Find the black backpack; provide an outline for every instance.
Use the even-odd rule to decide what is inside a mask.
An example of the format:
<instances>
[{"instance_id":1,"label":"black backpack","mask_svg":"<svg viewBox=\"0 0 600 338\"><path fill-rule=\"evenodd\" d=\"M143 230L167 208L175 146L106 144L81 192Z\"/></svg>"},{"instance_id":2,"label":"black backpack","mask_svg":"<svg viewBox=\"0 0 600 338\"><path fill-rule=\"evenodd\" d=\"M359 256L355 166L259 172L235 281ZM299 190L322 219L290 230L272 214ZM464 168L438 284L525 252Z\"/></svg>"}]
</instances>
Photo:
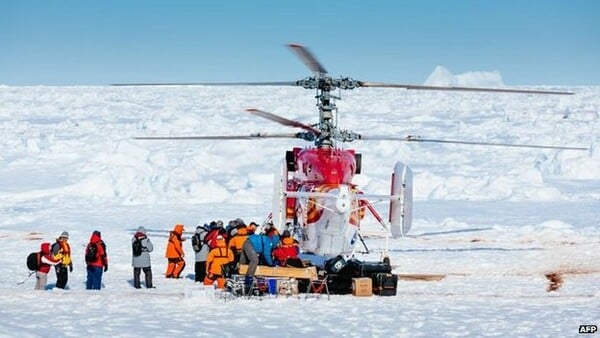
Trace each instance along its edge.
<instances>
[{"instance_id":1,"label":"black backpack","mask_svg":"<svg viewBox=\"0 0 600 338\"><path fill-rule=\"evenodd\" d=\"M143 250L142 239L143 238L135 237L135 239L132 243L132 252L134 257L137 257L141 255Z\"/></svg>"},{"instance_id":2,"label":"black backpack","mask_svg":"<svg viewBox=\"0 0 600 338\"><path fill-rule=\"evenodd\" d=\"M97 244L95 243L89 243L86 250L85 259L86 263L91 263L97 260L98 251L97 250Z\"/></svg>"},{"instance_id":3,"label":"black backpack","mask_svg":"<svg viewBox=\"0 0 600 338\"><path fill-rule=\"evenodd\" d=\"M36 271L39 269L41 257L41 252L31 252L27 257L27 265L28 269L32 271Z\"/></svg>"},{"instance_id":4,"label":"black backpack","mask_svg":"<svg viewBox=\"0 0 600 338\"><path fill-rule=\"evenodd\" d=\"M203 240L201 238L199 233L196 233L192 238L192 246L194 251L197 252L201 251L204 244L205 244ZM205 235L206 237L206 232Z\"/></svg>"}]
</instances>

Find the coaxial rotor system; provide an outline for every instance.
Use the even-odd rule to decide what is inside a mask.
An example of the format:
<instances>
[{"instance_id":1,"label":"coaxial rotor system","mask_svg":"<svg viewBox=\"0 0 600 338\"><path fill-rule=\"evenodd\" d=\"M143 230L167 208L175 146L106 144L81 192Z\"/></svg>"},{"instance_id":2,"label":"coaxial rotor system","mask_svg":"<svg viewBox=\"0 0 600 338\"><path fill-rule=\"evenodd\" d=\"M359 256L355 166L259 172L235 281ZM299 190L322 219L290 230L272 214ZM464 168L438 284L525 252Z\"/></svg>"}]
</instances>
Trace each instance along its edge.
<instances>
[{"instance_id":1,"label":"coaxial rotor system","mask_svg":"<svg viewBox=\"0 0 600 338\"><path fill-rule=\"evenodd\" d=\"M533 148L573 150L588 150L584 147L548 145L522 144L456 140L434 139L414 135L398 136L366 135L339 129L335 123L334 114L338 112L334 101L339 98L330 93L334 90L350 90L363 87L414 90L425 90L448 91L502 93L523 94L554 95L573 95L573 92L520 89L508 88L493 88L450 86L432 86L373 82L356 80L349 77L331 77L325 68L307 48L299 44L287 44L288 48L297 55L314 75L295 81L249 82L226 82L222 83L206 82L182 83L131 83L113 84L113 86L213 86L235 85L242 86L297 86L307 89L316 90L317 105L319 113L318 123L310 125L257 109L246 109L248 113L270 120L285 126L302 129L298 132L277 134L259 133L244 135L195 136L155 136L135 137L141 140L244 140L274 138L294 138L313 142L316 147L332 147L337 142L350 142L358 140L386 140L408 142L448 143L455 144Z\"/></svg>"}]
</instances>

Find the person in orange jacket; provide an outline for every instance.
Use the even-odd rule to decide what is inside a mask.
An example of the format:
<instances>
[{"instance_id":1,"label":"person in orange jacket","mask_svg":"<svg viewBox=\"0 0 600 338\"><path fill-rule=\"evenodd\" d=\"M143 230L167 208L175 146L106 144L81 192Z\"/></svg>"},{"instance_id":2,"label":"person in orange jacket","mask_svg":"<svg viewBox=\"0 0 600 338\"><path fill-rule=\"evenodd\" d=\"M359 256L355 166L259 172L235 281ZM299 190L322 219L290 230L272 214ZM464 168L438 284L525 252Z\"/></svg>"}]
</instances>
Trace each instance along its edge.
<instances>
[{"instance_id":1,"label":"person in orange jacket","mask_svg":"<svg viewBox=\"0 0 600 338\"><path fill-rule=\"evenodd\" d=\"M225 279L222 272L222 266L231 263L234 259L234 254L227 246L225 239L222 235L218 235L216 239L216 247L210 251L207 258L206 269L207 274L204 280L204 285L212 285L216 279L217 283L217 288L222 289L225 287Z\"/></svg>"},{"instance_id":2,"label":"person in orange jacket","mask_svg":"<svg viewBox=\"0 0 600 338\"><path fill-rule=\"evenodd\" d=\"M184 252L182 243L184 240L182 237L184 230L184 224L176 224L173 229L170 233L165 256L168 260L168 264L166 272L166 278L180 278L181 273L185 267Z\"/></svg>"},{"instance_id":3,"label":"person in orange jacket","mask_svg":"<svg viewBox=\"0 0 600 338\"><path fill-rule=\"evenodd\" d=\"M234 259L233 263L236 264L238 263L243 249L243 245L246 240L248 236L248 231L246 226L238 226L235 233L229 240L228 246L232 251L234 255Z\"/></svg>"}]
</instances>

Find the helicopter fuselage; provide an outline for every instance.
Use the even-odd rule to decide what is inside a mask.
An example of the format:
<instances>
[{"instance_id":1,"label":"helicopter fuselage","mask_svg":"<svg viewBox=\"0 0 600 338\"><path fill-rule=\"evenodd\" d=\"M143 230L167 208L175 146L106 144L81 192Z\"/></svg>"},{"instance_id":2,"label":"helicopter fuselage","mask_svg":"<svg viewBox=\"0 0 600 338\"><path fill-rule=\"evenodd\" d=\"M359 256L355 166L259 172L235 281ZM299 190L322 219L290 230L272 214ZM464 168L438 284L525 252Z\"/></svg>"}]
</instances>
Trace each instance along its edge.
<instances>
[{"instance_id":1,"label":"helicopter fuselage","mask_svg":"<svg viewBox=\"0 0 600 338\"><path fill-rule=\"evenodd\" d=\"M357 157L354 150L325 147L319 148L295 148L288 153L288 173L291 177L287 180L286 189L286 220L294 225L296 235L304 251L321 255L334 255L352 252L361 218L364 216L364 208L360 208L360 201L353 197L361 191L351 182L358 169Z\"/></svg>"}]
</instances>

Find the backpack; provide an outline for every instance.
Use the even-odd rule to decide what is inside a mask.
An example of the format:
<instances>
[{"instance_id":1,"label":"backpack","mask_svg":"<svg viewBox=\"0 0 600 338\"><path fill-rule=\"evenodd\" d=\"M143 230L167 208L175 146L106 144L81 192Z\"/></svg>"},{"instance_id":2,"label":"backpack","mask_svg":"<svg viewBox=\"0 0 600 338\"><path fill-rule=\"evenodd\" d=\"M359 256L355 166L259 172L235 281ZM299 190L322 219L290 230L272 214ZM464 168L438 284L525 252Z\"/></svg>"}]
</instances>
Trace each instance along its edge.
<instances>
[{"instance_id":1,"label":"backpack","mask_svg":"<svg viewBox=\"0 0 600 338\"><path fill-rule=\"evenodd\" d=\"M36 271L39 269L41 257L41 252L31 252L27 257L27 261L26 261L28 269L32 271Z\"/></svg>"},{"instance_id":2,"label":"backpack","mask_svg":"<svg viewBox=\"0 0 600 338\"><path fill-rule=\"evenodd\" d=\"M97 260L97 255L98 253L97 248L97 244L95 243L89 243L86 250L85 259L86 263L91 263Z\"/></svg>"},{"instance_id":3,"label":"backpack","mask_svg":"<svg viewBox=\"0 0 600 338\"><path fill-rule=\"evenodd\" d=\"M135 239L132 243L132 252L134 257L137 257L141 255L143 250L142 239L143 238L135 237Z\"/></svg>"},{"instance_id":4,"label":"backpack","mask_svg":"<svg viewBox=\"0 0 600 338\"><path fill-rule=\"evenodd\" d=\"M204 241L201 240L200 236L201 234L196 233L192 238L192 245L193 249L195 252L199 252L201 251L204 244L205 244Z\"/></svg>"},{"instance_id":5,"label":"backpack","mask_svg":"<svg viewBox=\"0 0 600 338\"><path fill-rule=\"evenodd\" d=\"M204 243L208 245L210 249L214 249L216 246L217 239L218 235L220 235L227 239L227 231L223 228L214 228L209 231L206 235L204 239Z\"/></svg>"}]
</instances>

